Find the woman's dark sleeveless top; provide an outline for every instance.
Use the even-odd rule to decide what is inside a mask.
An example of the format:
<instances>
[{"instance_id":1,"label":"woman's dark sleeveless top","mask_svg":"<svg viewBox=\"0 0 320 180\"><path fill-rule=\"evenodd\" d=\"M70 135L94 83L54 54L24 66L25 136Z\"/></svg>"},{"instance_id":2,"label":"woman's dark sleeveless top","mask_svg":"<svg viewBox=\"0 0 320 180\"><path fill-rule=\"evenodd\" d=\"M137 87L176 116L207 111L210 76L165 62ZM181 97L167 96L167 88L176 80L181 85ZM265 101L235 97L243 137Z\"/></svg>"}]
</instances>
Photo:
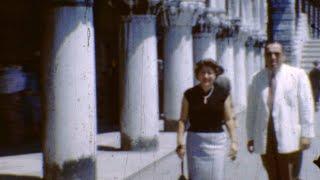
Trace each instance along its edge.
<instances>
[{"instance_id":1,"label":"woman's dark sleeveless top","mask_svg":"<svg viewBox=\"0 0 320 180\"><path fill-rule=\"evenodd\" d=\"M208 99L207 104L204 104L204 97L210 93L208 92L204 92L200 85L195 86L185 91L184 95L188 102L189 106L189 110L188 114L190 125L188 131L195 132L223 132L222 126L224 123L224 103L230 93L230 84L228 79L224 77L219 77L221 78L216 80L214 85L214 89L211 95Z\"/></svg>"}]
</instances>

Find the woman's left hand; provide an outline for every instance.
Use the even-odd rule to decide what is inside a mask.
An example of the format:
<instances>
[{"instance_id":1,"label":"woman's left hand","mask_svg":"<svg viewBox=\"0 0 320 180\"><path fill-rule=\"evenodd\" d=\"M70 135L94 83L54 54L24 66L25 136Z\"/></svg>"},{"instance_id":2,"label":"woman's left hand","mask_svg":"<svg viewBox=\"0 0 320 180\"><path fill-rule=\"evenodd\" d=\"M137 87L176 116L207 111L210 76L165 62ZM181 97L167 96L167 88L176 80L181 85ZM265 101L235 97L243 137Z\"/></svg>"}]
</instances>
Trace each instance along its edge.
<instances>
[{"instance_id":1,"label":"woman's left hand","mask_svg":"<svg viewBox=\"0 0 320 180\"><path fill-rule=\"evenodd\" d=\"M230 156L231 160L235 160L237 156L238 151L238 147L237 143L233 142L231 142L230 147L229 158Z\"/></svg>"}]
</instances>

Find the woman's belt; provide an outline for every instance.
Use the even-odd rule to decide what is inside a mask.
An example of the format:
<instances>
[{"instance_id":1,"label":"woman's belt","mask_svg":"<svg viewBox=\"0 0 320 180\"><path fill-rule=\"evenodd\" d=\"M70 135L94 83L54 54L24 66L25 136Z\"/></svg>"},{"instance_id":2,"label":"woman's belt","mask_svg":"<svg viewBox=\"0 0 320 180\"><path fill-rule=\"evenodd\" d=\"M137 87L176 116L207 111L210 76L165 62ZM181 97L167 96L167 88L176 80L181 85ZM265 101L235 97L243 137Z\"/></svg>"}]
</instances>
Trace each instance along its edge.
<instances>
[{"instance_id":1,"label":"woman's belt","mask_svg":"<svg viewBox=\"0 0 320 180\"><path fill-rule=\"evenodd\" d=\"M209 133L215 133L224 132L224 130L222 127L210 128L207 127L205 128L196 127L198 128L194 127L190 127L188 130L188 131L193 132Z\"/></svg>"}]
</instances>

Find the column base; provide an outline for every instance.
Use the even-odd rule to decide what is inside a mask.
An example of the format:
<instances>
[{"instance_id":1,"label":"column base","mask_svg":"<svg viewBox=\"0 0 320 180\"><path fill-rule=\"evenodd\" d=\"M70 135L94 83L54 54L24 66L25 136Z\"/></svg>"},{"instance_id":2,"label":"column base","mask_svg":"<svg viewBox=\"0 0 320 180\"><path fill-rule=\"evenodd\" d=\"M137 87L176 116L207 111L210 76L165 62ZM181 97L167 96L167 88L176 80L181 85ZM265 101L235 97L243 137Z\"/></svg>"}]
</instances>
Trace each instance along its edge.
<instances>
[{"instance_id":1,"label":"column base","mask_svg":"<svg viewBox=\"0 0 320 180\"><path fill-rule=\"evenodd\" d=\"M121 148L122 150L131 151L150 151L157 150L159 146L159 142L158 137L151 138L141 137L137 139L133 139L129 136L123 133L121 133Z\"/></svg>"},{"instance_id":2,"label":"column base","mask_svg":"<svg viewBox=\"0 0 320 180\"><path fill-rule=\"evenodd\" d=\"M245 106L247 105L241 104L237 104L239 105L235 105L234 110L234 114L238 114L245 111L247 107Z\"/></svg>"},{"instance_id":3,"label":"column base","mask_svg":"<svg viewBox=\"0 0 320 180\"><path fill-rule=\"evenodd\" d=\"M45 163L44 167L45 169L44 179L49 180L57 180L55 179L64 180L95 180L96 178L96 170L95 161L94 157L87 157L85 158L80 158L76 160L71 160L64 163L62 169L58 164L52 163Z\"/></svg>"},{"instance_id":4,"label":"column base","mask_svg":"<svg viewBox=\"0 0 320 180\"><path fill-rule=\"evenodd\" d=\"M166 119L165 122L165 129L163 130L171 132L176 132L178 128L178 120L174 120Z\"/></svg>"}]
</instances>

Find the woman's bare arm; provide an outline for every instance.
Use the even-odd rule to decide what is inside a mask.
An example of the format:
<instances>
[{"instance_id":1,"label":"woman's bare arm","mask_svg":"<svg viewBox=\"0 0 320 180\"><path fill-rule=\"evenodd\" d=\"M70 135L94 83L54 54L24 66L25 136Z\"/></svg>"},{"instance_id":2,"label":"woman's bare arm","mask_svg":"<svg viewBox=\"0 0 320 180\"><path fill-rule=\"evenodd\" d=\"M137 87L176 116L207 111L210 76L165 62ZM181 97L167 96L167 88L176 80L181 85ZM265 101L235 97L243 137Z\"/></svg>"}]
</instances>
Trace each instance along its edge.
<instances>
[{"instance_id":1,"label":"woman's bare arm","mask_svg":"<svg viewBox=\"0 0 320 180\"><path fill-rule=\"evenodd\" d=\"M224 104L225 113L224 111L225 122L230 138L232 143L237 143L236 130L236 124L234 118L233 111L232 107L231 98L229 95Z\"/></svg>"},{"instance_id":2,"label":"woman's bare arm","mask_svg":"<svg viewBox=\"0 0 320 180\"><path fill-rule=\"evenodd\" d=\"M189 105L187 100L184 96L182 102L180 118L178 122L177 137L177 145L180 146L178 145L182 145L186 144L184 142L184 137L185 123L187 119L188 115L188 113Z\"/></svg>"}]
</instances>

